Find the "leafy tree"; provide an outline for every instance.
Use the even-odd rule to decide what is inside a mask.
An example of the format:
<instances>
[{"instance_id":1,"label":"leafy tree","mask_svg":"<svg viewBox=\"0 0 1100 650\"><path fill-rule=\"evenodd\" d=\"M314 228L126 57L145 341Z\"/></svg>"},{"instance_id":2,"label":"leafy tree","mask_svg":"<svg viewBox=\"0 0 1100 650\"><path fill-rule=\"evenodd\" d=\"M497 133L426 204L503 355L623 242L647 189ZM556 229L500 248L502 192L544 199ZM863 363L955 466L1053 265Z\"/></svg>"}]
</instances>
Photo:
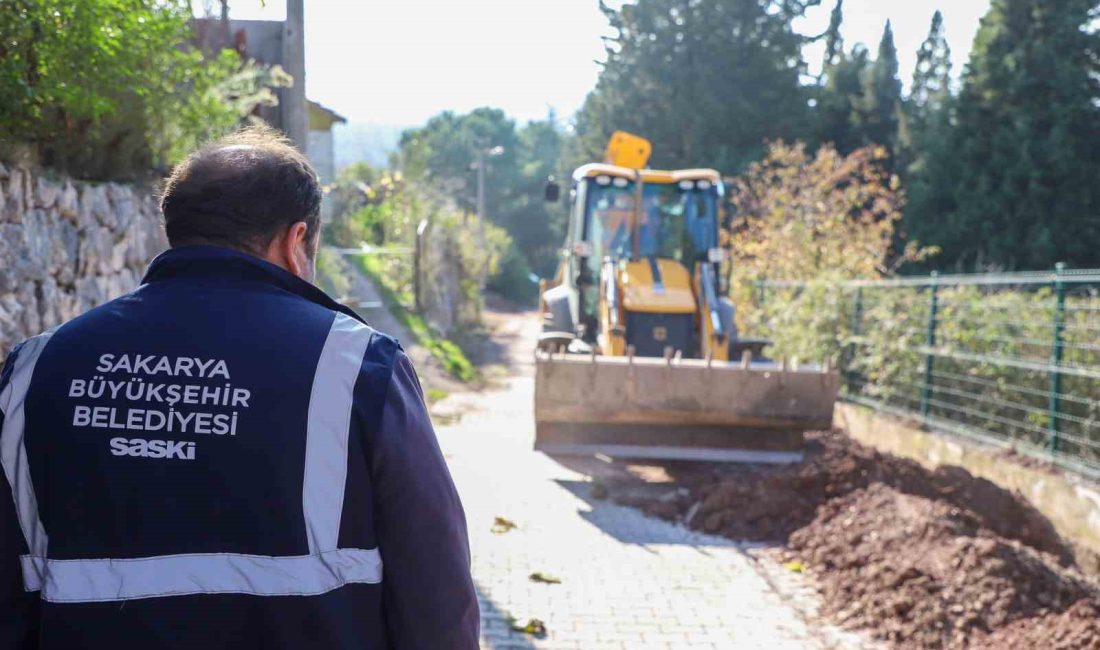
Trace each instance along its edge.
<instances>
[{"instance_id":1,"label":"leafy tree","mask_svg":"<svg viewBox=\"0 0 1100 650\"><path fill-rule=\"evenodd\" d=\"M955 121L942 145L929 152L928 168L937 171L926 194L916 195L907 217L909 231L944 248L944 262L957 267L1045 268L1060 260L1076 266L1100 266L1100 143L1100 69L1094 0L994 0L978 31L955 111Z\"/></svg>"},{"instance_id":2,"label":"leafy tree","mask_svg":"<svg viewBox=\"0 0 1100 650\"><path fill-rule=\"evenodd\" d=\"M499 109L483 107L462 115L448 110L430 119L424 126L404 132L399 143L399 166L408 177L430 183L436 191L448 195L462 211L472 214L476 213L476 161L479 151L484 152L499 146L499 155L486 158L486 211L491 219L498 218L505 201L506 188L510 187L517 171L517 150L518 138L514 122Z\"/></svg>"},{"instance_id":3,"label":"leafy tree","mask_svg":"<svg viewBox=\"0 0 1100 650\"><path fill-rule=\"evenodd\" d=\"M518 132L518 176L508 191L507 203L504 213L498 223L508 231L519 250L524 254L530 267L540 275L547 276L552 273L558 259L557 252L564 239L567 212L560 206L549 205L543 200L545 183L551 176L560 179L571 173L560 168L562 153L563 135L554 115L550 114L546 120L529 122Z\"/></svg>"},{"instance_id":4,"label":"leafy tree","mask_svg":"<svg viewBox=\"0 0 1100 650\"><path fill-rule=\"evenodd\" d=\"M477 156L482 151L486 167L486 210L488 219L508 232L520 256L508 258L510 275L530 284L527 276L533 268L546 275L552 270L556 248L560 246L565 215L561 210L549 209L542 201L544 184L549 176L561 176L558 167L562 154L562 137L556 118L551 114L545 121L534 121L517 130L515 123L498 109L479 108L467 114L445 112L432 118L424 127L404 132L400 143L399 164L409 178L424 182L450 197L459 208L469 214L476 212Z\"/></svg>"},{"instance_id":5,"label":"leafy tree","mask_svg":"<svg viewBox=\"0 0 1100 650\"><path fill-rule=\"evenodd\" d=\"M845 156L826 144L811 155L804 146L774 143L763 161L751 164L731 187L731 199L736 211L732 240L735 301L740 307L739 318L745 332L766 332L775 339L777 354L820 360L834 355L840 348L845 327L837 301L841 298L829 283L849 278L876 278L893 273L900 263L916 260L932 252L911 244L901 255L892 250L894 228L900 218L904 196L888 168L888 152L881 146L863 148ZM771 292L762 305L753 301L754 282L760 278L809 281L807 288Z\"/></svg>"},{"instance_id":6,"label":"leafy tree","mask_svg":"<svg viewBox=\"0 0 1100 650\"><path fill-rule=\"evenodd\" d=\"M729 189L736 213L732 248L737 272L750 279L761 277L789 280L809 280L828 275L837 278L875 278L892 273L897 264L916 258L918 250L915 246L899 257L891 251L894 227L900 218L905 196L887 170L888 152L882 147L865 147L845 156L827 144L810 154L802 144L791 145L780 142L773 144L765 160L751 164Z\"/></svg>"},{"instance_id":7,"label":"leafy tree","mask_svg":"<svg viewBox=\"0 0 1100 650\"><path fill-rule=\"evenodd\" d=\"M610 133L619 128L644 135L654 143L653 165L663 167L712 166L732 172L761 156L765 139L798 137L806 132L809 92L800 82L806 68L800 50L806 39L793 30L792 21L821 0L639 0L616 10L601 2L602 9L616 35L607 41L607 61L594 88L576 117L577 145L570 158L600 160Z\"/></svg>"},{"instance_id":8,"label":"leafy tree","mask_svg":"<svg viewBox=\"0 0 1100 650\"><path fill-rule=\"evenodd\" d=\"M232 127L255 103L272 99L262 92L262 85L285 83L285 79L265 78L268 69L242 68L237 53L229 50L207 57L188 45L191 35L191 4L185 0L5 0L0 11L0 139L30 144L42 162L89 178L127 178L173 163L188 146Z\"/></svg>"}]
</instances>

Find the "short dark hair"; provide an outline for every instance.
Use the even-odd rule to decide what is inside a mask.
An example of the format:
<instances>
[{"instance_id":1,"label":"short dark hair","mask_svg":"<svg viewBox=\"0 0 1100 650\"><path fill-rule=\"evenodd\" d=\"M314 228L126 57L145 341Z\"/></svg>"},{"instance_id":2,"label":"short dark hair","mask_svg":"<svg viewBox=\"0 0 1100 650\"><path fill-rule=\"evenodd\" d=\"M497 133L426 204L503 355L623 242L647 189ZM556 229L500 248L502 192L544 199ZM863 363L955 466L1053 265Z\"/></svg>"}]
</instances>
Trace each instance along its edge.
<instances>
[{"instance_id":1,"label":"short dark hair","mask_svg":"<svg viewBox=\"0 0 1100 650\"><path fill-rule=\"evenodd\" d=\"M170 247L200 244L220 245L258 254L264 252L278 233L298 222L307 223L307 241L313 242L319 230L322 193L318 176L306 157L284 136L270 127L252 126L201 147L176 166L167 180L160 202Z\"/></svg>"}]
</instances>

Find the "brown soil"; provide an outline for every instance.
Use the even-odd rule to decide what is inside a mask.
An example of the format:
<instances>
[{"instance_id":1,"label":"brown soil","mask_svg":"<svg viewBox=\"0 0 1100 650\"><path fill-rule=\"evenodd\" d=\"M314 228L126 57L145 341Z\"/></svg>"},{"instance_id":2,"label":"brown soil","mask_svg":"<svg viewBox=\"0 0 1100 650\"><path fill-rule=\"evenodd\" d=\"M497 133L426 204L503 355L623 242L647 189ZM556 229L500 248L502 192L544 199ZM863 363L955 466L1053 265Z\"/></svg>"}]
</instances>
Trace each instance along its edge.
<instances>
[{"instance_id":1,"label":"brown soil","mask_svg":"<svg viewBox=\"0 0 1100 650\"><path fill-rule=\"evenodd\" d=\"M616 501L641 508L657 517L683 521L689 527L741 540L782 541L814 572L823 593L825 613L849 626L869 629L874 636L899 646L929 648L952 647L1056 647L1044 642L1034 646L1029 626L1045 626L1049 631L1073 623L1070 648L1100 644L1100 632L1081 614L1100 601L1100 591L1074 571L1074 555L1043 515L1018 496L956 467L929 471L917 463L865 448L837 432L810 434L806 461L792 466L747 468L713 464L678 464L664 466L674 483L647 484L632 467L596 486Z\"/></svg>"},{"instance_id":2,"label":"brown soil","mask_svg":"<svg viewBox=\"0 0 1100 650\"><path fill-rule=\"evenodd\" d=\"M970 646L975 650L1001 650L1005 648L1042 648L1050 650L1100 650L1100 607L1086 601L1080 601L1061 614L1051 614L1015 622Z\"/></svg>"},{"instance_id":3,"label":"brown soil","mask_svg":"<svg viewBox=\"0 0 1100 650\"><path fill-rule=\"evenodd\" d=\"M851 627L872 628L877 637L913 648L965 647L975 634L989 632L1015 620L1063 610L1092 595L1086 582L1059 566L1053 557L985 530L973 512L942 501L903 493L879 482L823 505L813 523L792 534L789 545L807 564L819 570L826 612Z\"/></svg>"}]
</instances>

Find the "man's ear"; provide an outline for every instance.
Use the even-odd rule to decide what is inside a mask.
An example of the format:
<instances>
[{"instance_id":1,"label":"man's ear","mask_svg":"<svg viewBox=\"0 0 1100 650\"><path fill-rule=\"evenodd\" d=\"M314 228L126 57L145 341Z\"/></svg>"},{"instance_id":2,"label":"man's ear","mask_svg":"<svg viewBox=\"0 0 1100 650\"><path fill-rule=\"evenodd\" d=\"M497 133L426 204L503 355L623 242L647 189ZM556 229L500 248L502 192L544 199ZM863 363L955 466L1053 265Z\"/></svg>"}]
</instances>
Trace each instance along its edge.
<instances>
[{"instance_id":1,"label":"man's ear","mask_svg":"<svg viewBox=\"0 0 1100 650\"><path fill-rule=\"evenodd\" d=\"M268 261L307 281L312 282L315 270L314 260L319 239L318 233L314 233L313 241L309 241L309 228L306 222L296 222L273 237L262 257Z\"/></svg>"},{"instance_id":2,"label":"man's ear","mask_svg":"<svg viewBox=\"0 0 1100 650\"><path fill-rule=\"evenodd\" d=\"M295 275L308 281L312 281L314 271L313 267L311 246L313 242L309 241L308 225L304 222L296 222L285 231L280 243L281 255L286 262L286 268Z\"/></svg>"}]
</instances>

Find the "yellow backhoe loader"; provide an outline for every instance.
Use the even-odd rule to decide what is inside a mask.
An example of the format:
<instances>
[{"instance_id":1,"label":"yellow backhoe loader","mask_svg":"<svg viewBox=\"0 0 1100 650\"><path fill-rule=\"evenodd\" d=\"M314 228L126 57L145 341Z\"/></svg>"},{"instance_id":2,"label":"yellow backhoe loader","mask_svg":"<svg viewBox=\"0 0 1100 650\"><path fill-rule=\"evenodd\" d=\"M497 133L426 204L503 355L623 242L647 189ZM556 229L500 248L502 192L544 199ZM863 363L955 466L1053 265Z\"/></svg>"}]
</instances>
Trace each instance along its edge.
<instances>
[{"instance_id":1,"label":"yellow backhoe loader","mask_svg":"<svg viewBox=\"0 0 1100 650\"><path fill-rule=\"evenodd\" d=\"M719 173L711 169L660 171L646 168L652 146L646 139L618 131L612 137L603 163L586 164L573 172L566 246L555 278L539 283L543 326L536 353L536 449L559 455L603 454L611 457L779 463L799 461L804 431L830 427L839 383L837 373L821 366L778 363L762 357L766 340L739 338L721 274L727 251L720 243L720 205L724 190ZM546 200L559 202L561 187L552 181L546 188Z\"/></svg>"}]
</instances>

